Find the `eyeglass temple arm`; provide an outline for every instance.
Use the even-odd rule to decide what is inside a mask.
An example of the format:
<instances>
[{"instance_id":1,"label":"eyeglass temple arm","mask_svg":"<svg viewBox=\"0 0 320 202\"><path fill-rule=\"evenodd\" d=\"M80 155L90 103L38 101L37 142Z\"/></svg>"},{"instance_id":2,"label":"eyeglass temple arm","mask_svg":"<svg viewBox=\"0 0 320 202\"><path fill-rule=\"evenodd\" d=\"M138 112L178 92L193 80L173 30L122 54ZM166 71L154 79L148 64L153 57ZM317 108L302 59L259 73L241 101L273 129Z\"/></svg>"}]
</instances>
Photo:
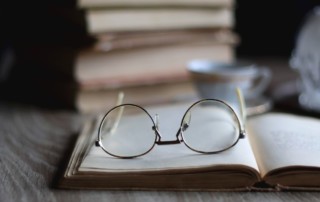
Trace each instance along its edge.
<instances>
[{"instance_id":1,"label":"eyeglass temple arm","mask_svg":"<svg viewBox=\"0 0 320 202\"><path fill-rule=\"evenodd\" d=\"M115 120L112 124L112 125L109 129L110 133L114 133L117 128L123 113L123 107L120 107L120 109L117 115ZM116 104L117 106L122 104L123 102L124 97L124 93L123 92L119 92L118 95ZM97 147L101 146L100 140L101 142L101 136L99 135L97 140L96 140L95 144Z\"/></svg>"},{"instance_id":2,"label":"eyeglass temple arm","mask_svg":"<svg viewBox=\"0 0 320 202\"><path fill-rule=\"evenodd\" d=\"M244 137L245 135L245 127L247 115L246 112L246 106L245 101L241 90L238 86L236 89L236 92L238 100L240 107L239 105L240 109L240 115L241 117L239 121L240 121L241 133L241 137Z\"/></svg>"},{"instance_id":3,"label":"eyeglass temple arm","mask_svg":"<svg viewBox=\"0 0 320 202\"><path fill-rule=\"evenodd\" d=\"M120 108L116 117L114 121L112 126L111 127L110 132L113 133L114 133L118 126L123 113L124 107L120 107ZM122 91L118 93L118 97L117 99L116 106L121 105L123 102L124 97L124 93Z\"/></svg>"}]
</instances>

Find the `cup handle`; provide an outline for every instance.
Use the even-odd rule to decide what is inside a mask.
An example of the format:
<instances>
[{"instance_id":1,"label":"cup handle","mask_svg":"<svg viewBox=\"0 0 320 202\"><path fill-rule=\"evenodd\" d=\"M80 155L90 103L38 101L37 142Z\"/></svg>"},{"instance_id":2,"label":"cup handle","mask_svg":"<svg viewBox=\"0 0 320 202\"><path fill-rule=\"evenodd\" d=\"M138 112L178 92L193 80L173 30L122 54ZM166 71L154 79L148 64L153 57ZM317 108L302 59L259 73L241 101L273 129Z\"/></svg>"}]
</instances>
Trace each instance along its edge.
<instances>
[{"instance_id":1,"label":"cup handle","mask_svg":"<svg viewBox=\"0 0 320 202\"><path fill-rule=\"evenodd\" d=\"M260 67L259 70L257 77L254 82L257 83L252 89L249 97L256 97L261 94L262 94L265 89L266 89L269 84L271 80L271 74L272 76L270 69L269 69L265 67Z\"/></svg>"}]
</instances>

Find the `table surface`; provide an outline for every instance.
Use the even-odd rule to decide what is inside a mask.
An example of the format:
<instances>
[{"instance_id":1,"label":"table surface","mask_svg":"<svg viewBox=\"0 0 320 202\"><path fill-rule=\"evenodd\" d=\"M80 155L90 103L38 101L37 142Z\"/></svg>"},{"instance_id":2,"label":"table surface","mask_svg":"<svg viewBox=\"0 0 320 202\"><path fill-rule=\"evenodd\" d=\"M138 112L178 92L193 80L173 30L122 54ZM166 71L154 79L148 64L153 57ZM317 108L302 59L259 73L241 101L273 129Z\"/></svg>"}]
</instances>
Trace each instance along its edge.
<instances>
[{"instance_id":1,"label":"table surface","mask_svg":"<svg viewBox=\"0 0 320 202\"><path fill-rule=\"evenodd\" d=\"M73 112L41 109L29 106L0 102L0 201L92 201L96 200L111 201L217 201L256 201L260 200L265 201L320 201L320 192L210 192L140 191L108 191L86 190L62 190L54 188L54 183L58 177L65 160L69 154L70 146L74 141L77 133L81 127L85 117Z\"/></svg>"}]
</instances>

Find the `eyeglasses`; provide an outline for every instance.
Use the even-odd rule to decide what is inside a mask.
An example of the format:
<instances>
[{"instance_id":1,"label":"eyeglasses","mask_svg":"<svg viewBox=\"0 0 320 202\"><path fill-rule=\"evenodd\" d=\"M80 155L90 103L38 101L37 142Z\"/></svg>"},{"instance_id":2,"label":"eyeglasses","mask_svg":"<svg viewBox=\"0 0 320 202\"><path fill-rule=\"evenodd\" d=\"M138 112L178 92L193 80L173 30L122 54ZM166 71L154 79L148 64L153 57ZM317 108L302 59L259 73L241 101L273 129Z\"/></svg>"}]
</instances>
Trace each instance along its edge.
<instances>
[{"instance_id":1,"label":"eyeglasses","mask_svg":"<svg viewBox=\"0 0 320 202\"><path fill-rule=\"evenodd\" d=\"M190 149L196 152L204 154L213 154L225 151L236 145L240 139L245 137L245 131L243 122L245 115L243 98L240 90L237 90L238 99L240 104L240 111L243 118L241 121L235 111L227 102L217 99L202 99L192 104L186 111L183 116L174 140L166 141L161 140L162 136L159 130L159 116L156 114L154 120L149 112L141 106L133 104L119 104L108 111L103 117L99 126L98 133L98 137L96 141L96 146L101 148L108 154L114 157L123 158L135 158L146 154L152 150L155 145L167 145L184 143Z\"/></svg>"}]
</instances>

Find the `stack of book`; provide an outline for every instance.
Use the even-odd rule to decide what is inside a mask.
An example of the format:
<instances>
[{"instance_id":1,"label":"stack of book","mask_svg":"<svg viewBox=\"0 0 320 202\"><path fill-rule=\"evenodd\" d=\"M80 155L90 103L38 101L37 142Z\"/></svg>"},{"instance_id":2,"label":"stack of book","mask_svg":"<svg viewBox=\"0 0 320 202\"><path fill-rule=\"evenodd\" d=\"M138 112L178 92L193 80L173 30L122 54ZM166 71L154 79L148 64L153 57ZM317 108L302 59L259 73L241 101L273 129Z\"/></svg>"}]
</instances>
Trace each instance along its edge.
<instances>
[{"instance_id":1,"label":"stack of book","mask_svg":"<svg viewBox=\"0 0 320 202\"><path fill-rule=\"evenodd\" d=\"M108 103L114 104L118 91L124 91L126 95L126 102L132 102L142 104L156 103L174 100L178 97L187 97L194 93L186 68L187 62L193 59L207 59L230 62L234 58L233 47L237 40L231 30L234 24L233 13L233 0L201 0L197 1L181 0L162 1L158 0L80 0L78 6L85 10L88 32L97 39L95 45L91 48L81 52L77 60L75 75L81 90L78 96L78 107L84 111L98 110L101 106L105 107Z\"/></svg>"},{"instance_id":2,"label":"stack of book","mask_svg":"<svg viewBox=\"0 0 320 202\"><path fill-rule=\"evenodd\" d=\"M79 47L67 45L34 46L23 49L21 54L23 59L20 66L28 64L33 68L18 68L18 79L20 83L26 75L34 81L23 83L30 89L42 89L30 95L30 91L18 94L22 97L30 96L34 100L41 100L46 96L46 101L63 106L73 107L82 112L96 112L114 105L119 90L126 94L125 102L132 102L144 105L153 103L166 102L191 96L195 94L186 69L187 62L193 59L207 59L228 62L232 61L234 57L234 46L238 40L231 30L234 24L233 13L233 0L173 0L169 1L151 0L79 0L77 8L84 12L84 19L88 36L86 40L95 39L89 46L83 46Z\"/></svg>"}]
</instances>

